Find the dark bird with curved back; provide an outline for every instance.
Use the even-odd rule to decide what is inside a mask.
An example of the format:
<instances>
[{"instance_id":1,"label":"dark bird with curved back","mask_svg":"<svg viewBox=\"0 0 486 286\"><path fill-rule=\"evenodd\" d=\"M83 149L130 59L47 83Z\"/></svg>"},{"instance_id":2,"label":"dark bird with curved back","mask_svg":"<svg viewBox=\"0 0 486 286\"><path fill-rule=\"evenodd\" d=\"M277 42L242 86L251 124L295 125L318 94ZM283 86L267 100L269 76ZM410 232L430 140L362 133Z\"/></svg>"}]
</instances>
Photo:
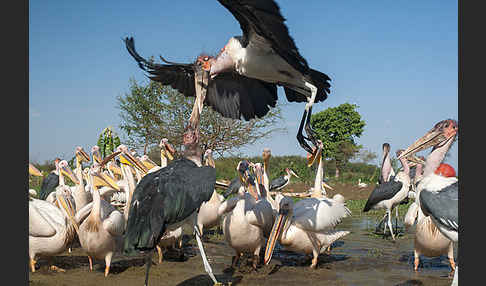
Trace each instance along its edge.
<instances>
[{"instance_id":1,"label":"dark bird with curved back","mask_svg":"<svg viewBox=\"0 0 486 286\"><path fill-rule=\"evenodd\" d=\"M133 38L125 38L126 48L138 63L141 68L149 73L151 79L174 88L186 96L195 97L195 72L202 69L209 78L207 85L207 93L205 97L196 101L201 112L203 103L208 105L225 117L249 120L256 117L260 118L268 113L271 107L275 107L277 100L277 86L283 86L288 102L307 102L301 121L297 136L298 143L308 152L314 155L313 148L304 140L309 140L316 146L315 134L310 125L310 120L313 103L324 101L330 92L330 79L326 74L310 68L307 62L299 52L293 39L290 35L279 7L275 1L269 0L236 1L226 0L217 0L230 11L239 23L244 35L231 37L216 57L205 55L198 56L195 63L183 64L169 62L161 57L165 64L158 64L148 61L140 56L135 50ZM302 134L304 123L307 137Z\"/></svg>"},{"instance_id":2,"label":"dark bird with curved back","mask_svg":"<svg viewBox=\"0 0 486 286\"><path fill-rule=\"evenodd\" d=\"M186 149L184 156L171 162L165 167L144 176L136 186L130 206L126 230L124 238L124 254L131 255L141 252L148 252L146 264L146 272L145 285L148 285L148 276L152 258L153 250L162 236L167 231L172 231L184 224L191 224L196 232L196 237L206 270L216 284L217 282L207 261L200 240L200 234L196 223L198 211L202 203L208 201L213 193L216 180L216 169L209 166L202 166L201 162L202 152L196 144L192 145L185 145Z\"/></svg>"}]
</instances>

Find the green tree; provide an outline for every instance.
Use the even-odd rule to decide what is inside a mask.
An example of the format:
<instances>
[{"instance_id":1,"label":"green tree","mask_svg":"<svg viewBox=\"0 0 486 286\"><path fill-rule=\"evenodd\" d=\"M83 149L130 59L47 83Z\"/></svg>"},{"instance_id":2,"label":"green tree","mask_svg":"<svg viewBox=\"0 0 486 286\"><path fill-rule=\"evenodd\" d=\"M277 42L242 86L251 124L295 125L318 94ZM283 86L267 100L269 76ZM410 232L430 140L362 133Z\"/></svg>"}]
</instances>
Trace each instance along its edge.
<instances>
[{"instance_id":1,"label":"green tree","mask_svg":"<svg viewBox=\"0 0 486 286\"><path fill-rule=\"evenodd\" d=\"M119 144L120 146L120 139L118 135L113 131L111 126L106 127L108 128L103 129L103 130L100 134L98 139L97 144L100 149L100 153L103 158L113 153L115 149Z\"/></svg>"},{"instance_id":2,"label":"green tree","mask_svg":"<svg viewBox=\"0 0 486 286\"><path fill-rule=\"evenodd\" d=\"M333 159L336 164L336 168L335 177L339 177L340 169L344 168L350 159L354 157L357 152L363 147L356 144L353 137L360 137L364 131L365 121L361 119L361 115L355 110L359 107L355 104L345 103L335 107L327 109L312 115L311 120L312 127L316 132L317 138L321 140L324 144L323 157Z\"/></svg>"},{"instance_id":3,"label":"green tree","mask_svg":"<svg viewBox=\"0 0 486 286\"><path fill-rule=\"evenodd\" d=\"M120 129L126 133L127 137L126 144L135 148L144 148L144 154L150 153L157 154L153 149L158 150L158 144L162 138L167 138L173 146L180 150L182 143L182 136L191 114L194 102L194 97L186 97L175 90L154 81L150 81L146 84L141 84L130 78L129 85L129 91L122 96L117 97L121 120ZM281 120L281 111L279 107L272 108L266 116L248 121L225 118L211 108L204 106L200 119L200 144L203 149L211 148L216 154L222 155L226 153L231 154L242 146L253 143L260 139L268 136L274 132L285 130L284 128L273 127Z\"/></svg>"}]
</instances>

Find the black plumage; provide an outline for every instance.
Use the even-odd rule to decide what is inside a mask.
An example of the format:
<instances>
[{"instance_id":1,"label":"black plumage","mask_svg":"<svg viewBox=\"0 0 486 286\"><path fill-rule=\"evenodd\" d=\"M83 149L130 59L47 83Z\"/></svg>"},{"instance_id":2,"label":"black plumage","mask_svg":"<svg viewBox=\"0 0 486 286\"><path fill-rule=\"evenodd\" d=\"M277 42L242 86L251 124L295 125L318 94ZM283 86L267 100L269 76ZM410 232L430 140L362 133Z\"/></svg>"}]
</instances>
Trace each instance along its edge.
<instances>
[{"instance_id":1,"label":"black plumage","mask_svg":"<svg viewBox=\"0 0 486 286\"><path fill-rule=\"evenodd\" d=\"M249 120L255 118L260 118L267 114L271 107L275 107L278 99L276 84L269 83L255 79L242 76L236 73L230 72L226 73L222 73L209 81L205 100L204 104L210 106L224 117L235 119L242 119ZM138 63L141 68L151 74L150 79L170 86L186 96L195 97L195 82L194 78L195 72L200 67L195 64L177 64L173 63L165 64L158 64L147 61L136 52L133 38L126 38L125 42L127 50Z\"/></svg>"},{"instance_id":2,"label":"black plumage","mask_svg":"<svg viewBox=\"0 0 486 286\"><path fill-rule=\"evenodd\" d=\"M216 179L216 169L208 166L199 167L193 162L185 158L181 158L173 161L164 168L143 177L136 187L130 207L126 230L124 237L124 253L130 255L141 251L153 249L169 225L181 222L197 211L202 203L209 200L213 192Z\"/></svg>"},{"instance_id":3,"label":"black plumage","mask_svg":"<svg viewBox=\"0 0 486 286\"><path fill-rule=\"evenodd\" d=\"M240 178L237 176L232 180L227 188L223 194L224 198L226 198L235 193L237 193L241 186L242 186Z\"/></svg>"},{"instance_id":4,"label":"black plumage","mask_svg":"<svg viewBox=\"0 0 486 286\"><path fill-rule=\"evenodd\" d=\"M42 182L39 194L39 199L44 200L47 198L50 193L54 192L57 186L59 186L59 175L53 172L50 172L47 177L44 178Z\"/></svg>"},{"instance_id":5,"label":"black plumage","mask_svg":"<svg viewBox=\"0 0 486 286\"><path fill-rule=\"evenodd\" d=\"M281 14L279 6L275 1L247 0L218 0L223 6L229 10L240 24L244 36L238 39L244 48L253 42L257 45L263 42L270 44L271 48L291 66L303 75L306 79L317 87L318 91L314 102L320 102L325 100L330 92L330 79L326 74L310 68L306 60L300 54L296 45L285 24L285 19ZM278 83L284 86L286 96L289 102L307 102L307 97L300 92L285 86L285 83ZM286 70L281 73L288 74Z\"/></svg>"},{"instance_id":6,"label":"black plumage","mask_svg":"<svg viewBox=\"0 0 486 286\"><path fill-rule=\"evenodd\" d=\"M366 212L370 210L375 205L381 201L390 199L394 197L401 189L403 185L403 183L398 181L392 181L394 180L387 182L385 182L379 185L373 190L368 199L362 212Z\"/></svg>"},{"instance_id":7,"label":"black plumage","mask_svg":"<svg viewBox=\"0 0 486 286\"><path fill-rule=\"evenodd\" d=\"M270 191L273 191L278 190L282 188L288 183L289 179L284 176L281 176L274 179L270 182L270 186L269 187Z\"/></svg>"},{"instance_id":8,"label":"black plumage","mask_svg":"<svg viewBox=\"0 0 486 286\"><path fill-rule=\"evenodd\" d=\"M425 215L429 215L433 217L435 222L440 224L446 229L457 232L459 223L458 218L458 181L437 192L428 191L425 189L420 192L419 199L421 208Z\"/></svg>"}]
</instances>

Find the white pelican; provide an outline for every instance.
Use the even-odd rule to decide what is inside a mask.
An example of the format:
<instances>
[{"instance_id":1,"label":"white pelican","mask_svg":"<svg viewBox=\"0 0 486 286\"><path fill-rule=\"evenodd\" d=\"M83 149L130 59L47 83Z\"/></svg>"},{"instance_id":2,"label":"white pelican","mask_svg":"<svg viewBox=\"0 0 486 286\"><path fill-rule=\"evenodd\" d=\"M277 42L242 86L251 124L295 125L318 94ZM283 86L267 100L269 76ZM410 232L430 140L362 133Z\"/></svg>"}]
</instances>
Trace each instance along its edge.
<instances>
[{"instance_id":1,"label":"white pelican","mask_svg":"<svg viewBox=\"0 0 486 286\"><path fill-rule=\"evenodd\" d=\"M119 189L115 181L110 177L99 171L99 165L95 163L90 170L91 185L93 186L93 202L91 211L88 217L83 221L79 227L79 240L82 248L88 255L90 266L90 270L92 270L92 259L104 259L106 264L104 276L108 276L111 260L114 253L121 250L123 238L122 237L124 231L125 221L121 213L107 202L104 209L112 208L106 212L104 217L101 216L101 203L106 201L101 199L97 185L93 182L95 177L105 182L115 189Z\"/></svg>"},{"instance_id":2,"label":"white pelican","mask_svg":"<svg viewBox=\"0 0 486 286\"><path fill-rule=\"evenodd\" d=\"M75 150L76 166L75 170L75 174L79 181L74 187L71 187L71 192L75 201L76 205L76 210L80 209L92 201L92 197L90 192L86 190L84 180L83 182L83 177L82 162L89 162L90 158L88 154L84 151L82 147L78 146Z\"/></svg>"},{"instance_id":3,"label":"white pelican","mask_svg":"<svg viewBox=\"0 0 486 286\"><path fill-rule=\"evenodd\" d=\"M69 200L73 202L75 211L76 209L75 202L72 193L71 188L65 184L65 180L64 175L67 175L75 184L79 184L79 181L75 174L73 173L66 160L62 160L57 163L56 160L56 166L58 174L59 181L59 185L55 188L53 192L49 193L49 194L45 200L53 204L57 204L56 198L57 192L58 194L61 189L64 193L64 189L68 189L68 194L65 195L68 196Z\"/></svg>"},{"instance_id":4,"label":"white pelican","mask_svg":"<svg viewBox=\"0 0 486 286\"><path fill-rule=\"evenodd\" d=\"M253 267L256 269L259 259L260 250L264 244L263 227L262 219L263 215L259 209L255 207L257 203L256 201L261 195L257 186L256 178L250 174L250 163L245 160L239 162L237 169L243 188L239 188L237 196L230 198L222 203L218 211L219 215L225 214L222 225L225 239L234 250L236 255L233 259L231 267L235 269L240 257L243 253L249 253L253 254Z\"/></svg>"},{"instance_id":5,"label":"white pelican","mask_svg":"<svg viewBox=\"0 0 486 286\"><path fill-rule=\"evenodd\" d=\"M76 234L76 225L73 219L74 213L74 208L68 196L70 196L69 188L63 186L57 189L55 198L59 208L53 204L40 199L29 199L29 254L31 271L35 272L36 257L45 256L49 257L50 270L60 271L64 272L65 270L52 265L52 256L59 254L66 250L68 245L74 238Z\"/></svg>"},{"instance_id":6,"label":"white pelican","mask_svg":"<svg viewBox=\"0 0 486 286\"><path fill-rule=\"evenodd\" d=\"M201 234L203 234L203 230L204 228L208 229L214 227L220 223L220 217L218 214L218 209L221 204L224 200L224 197L216 192L216 190L214 190L211 197L209 201L202 203L198 213L197 225ZM212 155L212 149L207 149L204 156L205 158L205 165L215 168L215 164Z\"/></svg>"},{"instance_id":7,"label":"white pelican","mask_svg":"<svg viewBox=\"0 0 486 286\"><path fill-rule=\"evenodd\" d=\"M458 218L457 213L458 203L457 199L458 189L458 179L455 177L445 177L434 173L440 165L445 155L454 141L458 129L457 122L453 120L443 120L435 125L432 129L406 149L400 156L406 156L411 153L415 153L430 147L434 147L432 151L427 157L422 179L420 181L417 187L417 194L418 214L417 225L414 248L414 270L417 270L419 262L419 253L428 256L437 256L447 253L452 271L456 270L453 254L453 246L452 241L457 241L458 225ZM456 280L456 272L454 275Z\"/></svg>"}]
</instances>

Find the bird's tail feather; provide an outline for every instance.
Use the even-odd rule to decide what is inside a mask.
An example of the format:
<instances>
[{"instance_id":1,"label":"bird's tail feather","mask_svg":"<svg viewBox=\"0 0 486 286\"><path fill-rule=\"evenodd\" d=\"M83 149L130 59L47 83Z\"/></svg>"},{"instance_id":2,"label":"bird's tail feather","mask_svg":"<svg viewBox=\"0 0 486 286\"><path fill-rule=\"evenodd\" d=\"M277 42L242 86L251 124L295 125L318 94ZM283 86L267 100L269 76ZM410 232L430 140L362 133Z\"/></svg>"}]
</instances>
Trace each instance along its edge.
<instances>
[{"instance_id":1,"label":"bird's tail feather","mask_svg":"<svg viewBox=\"0 0 486 286\"><path fill-rule=\"evenodd\" d=\"M154 69L153 64L148 61L142 57L136 52L133 37L128 37L124 39L126 47L131 56L136 60L142 70L148 71L148 69Z\"/></svg>"},{"instance_id":2,"label":"bird's tail feather","mask_svg":"<svg viewBox=\"0 0 486 286\"><path fill-rule=\"evenodd\" d=\"M130 213L128 218L126 230L124 235L123 248L124 254L129 255L137 254L141 251L151 250L155 248L161 235L165 230L165 224L161 215L152 212L148 213L144 213L142 209L139 206L138 202L133 202L130 208Z\"/></svg>"}]
</instances>

